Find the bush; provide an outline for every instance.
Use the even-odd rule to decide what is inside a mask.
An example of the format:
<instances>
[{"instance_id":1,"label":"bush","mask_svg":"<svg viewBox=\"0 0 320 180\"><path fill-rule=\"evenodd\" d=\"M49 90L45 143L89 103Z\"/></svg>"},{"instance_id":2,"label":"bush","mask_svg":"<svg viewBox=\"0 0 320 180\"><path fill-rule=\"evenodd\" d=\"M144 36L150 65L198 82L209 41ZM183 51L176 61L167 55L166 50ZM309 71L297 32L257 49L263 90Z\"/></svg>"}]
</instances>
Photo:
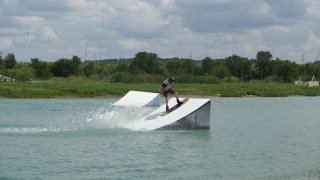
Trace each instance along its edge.
<instances>
[{"instance_id":1,"label":"bush","mask_svg":"<svg viewBox=\"0 0 320 180\"><path fill-rule=\"evenodd\" d=\"M97 80L99 80L100 76L97 74L93 74L89 76L88 79L96 81Z\"/></svg>"},{"instance_id":2,"label":"bush","mask_svg":"<svg viewBox=\"0 0 320 180\"><path fill-rule=\"evenodd\" d=\"M65 81L72 82L83 82L87 79L85 77L81 76L70 75L69 77L65 78Z\"/></svg>"},{"instance_id":3,"label":"bush","mask_svg":"<svg viewBox=\"0 0 320 180\"><path fill-rule=\"evenodd\" d=\"M304 75L305 76L301 76L300 79L303 81L308 82L306 81L311 81L312 77L310 74L310 76Z\"/></svg>"},{"instance_id":4,"label":"bush","mask_svg":"<svg viewBox=\"0 0 320 180\"><path fill-rule=\"evenodd\" d=\"M283 83L283 80L278 78L275 74L274 76L268 76L263 79L263 82L266 83Z\"/></svg>"},{"instance_id":5,"label":"bush","mask_svg":"<svg viewBox=\"0 0 320 180\"><path fill-rule=\"evenodd\" d=\"M112 75L111 79L111 83L137 83L136 76L133 75L128 73L114 73L116 74Z\"/></svg>"},{"instance_id":6,"label":"bush","mask_svg":"<svg viewBox=\"0 0 320 180\"><path fill-rule=\"evenodd\" d=\"M214 76L195 76L187 74L183 74L185 75L177 76L176 79L178 83L191 84L220 84L221 82L222 81L218 78Z\"/></svg>"},{"instance_id":7,"label":"bush","mask_svg":"<svg viewBox=\"0 0 320 180\"><path fill-rule=\"evenodd\" d=\"M194 83L194 77L192 75L186 74L182 74L184 75L176 76L176 81L181 84L182 83L189 84Z\"/></svg>"},{"instance_id":8,"label":"bush","mask_svg":"<svg viewBox=\"0 0 320 180\"><path fill-rule=\"evenodd\" d=\"M168 78L168 76L155 75L145 74L140 74L134 75L126 73L117 73L113 75L111 79L111 83L152 83L161 84L164 80ZM195 76L187 74L184 74L179 76L175 76L176 82L180 84L220 84L221 82L222 81L218 78L213 76Z\"/></svg>"},{"instance_id":9,"label":"bush","mask_svg":"<svg viewBox=\"0 0 320 180\"><path fill-rule=\"evenodd\" d=\"M33 77L33 72L34 70L30 68L23 68L21 69L12 69L8 70L11 75L11 77L17 81L24 82L29 81L30 78Z\"/></svg>"},{"instance_id":10,"label":"bush","mask_svg":"<svg viewBox=\"0 0 320 180\"><path fill-rule=\"evenodd\" d=\"M231 77L226 77L222 79L222 82L234 83L238 83L239 81L239 79L238 78L234 76L229 76Z\"/></svg>"},{"instance_id":11,"label":"bush","mask_svg":"<svg viewBox=\"0 0 320 180\"><path fill-rule=\"evenodd\" d=\"M138 74L137 76L136 74L136 79L138 82L136 83L158 83L156 84L163 83L161 82L165 79L162 76L158 75L142 74Z\"/></svg>"}]
</instances>

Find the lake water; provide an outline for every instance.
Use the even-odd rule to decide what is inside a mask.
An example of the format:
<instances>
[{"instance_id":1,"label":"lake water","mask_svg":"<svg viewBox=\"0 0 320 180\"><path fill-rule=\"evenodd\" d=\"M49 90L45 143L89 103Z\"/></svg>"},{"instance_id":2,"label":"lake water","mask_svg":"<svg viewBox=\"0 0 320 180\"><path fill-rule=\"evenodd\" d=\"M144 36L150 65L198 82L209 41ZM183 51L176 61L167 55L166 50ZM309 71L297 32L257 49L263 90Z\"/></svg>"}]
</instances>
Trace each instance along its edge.
<instances>
[{"instance_id":1,"label":"lake water","mask_svg":"<svg viewBox=\"0 0 320 180\"><path fill-rule=\"evenodd\" d=\"M247 179L264 179L268 180L281 179L320 179L320 97L255 98L211 98L211 129L195 131L134 131L130 128L132 124L147 113L152 112L155 108L114 109L109 105L119 99L0 99L0 179L200 179L228 179L232 180Z\"/></svg>"}]
</instances>

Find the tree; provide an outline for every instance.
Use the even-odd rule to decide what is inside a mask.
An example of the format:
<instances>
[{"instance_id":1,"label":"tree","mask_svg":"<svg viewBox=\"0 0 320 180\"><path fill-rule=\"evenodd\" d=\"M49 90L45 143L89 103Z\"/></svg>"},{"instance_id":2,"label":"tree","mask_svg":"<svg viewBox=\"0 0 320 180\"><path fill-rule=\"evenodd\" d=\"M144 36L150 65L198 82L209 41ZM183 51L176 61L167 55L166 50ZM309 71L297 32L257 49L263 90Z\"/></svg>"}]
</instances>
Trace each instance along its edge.
<instances>
[{"instance_id":1,"label":"tree","mask_svg":"<svg viewBox=\"0 0 320 180\"><path fill-rule=\"evenodd\" d=\"M166 65L167 72L171 75L175 75L184 73L183 72L182 67L183 64L181 60L171 60L167 62Z\"/></svg>"},{"instance_id":2,"label":"tree","mask_svg":"<svg viewBox=\"0 0 320 180\"><path fill-rule=\"evenodd\" d=\"M215 66L212 68L213 74L214 76L219 78L222 79L226 77L229 77L231 74L226 65L221 65L219 66Z\"/></svg>"},{"instance_id":3,"label":"tree","mask_svg":"<svg viewBox=\"0 0 320 180\"><path fill-rule=\"evenodd\" d=\"M202 70L203 74L207 74L208 75L212 74L213 62L213 61L210 57L206 57L206 58L202 60Z\"/></svg>"},{"instance_id":4,"label":"tree","mask_svg":"<svg viewBox=\"0 0 320 180\"><path fill-rule=\"evenodd\" d=\"M41 77L41 71L40 62L38 58L31 58L31 62L30 67L34 69L35 71L36 78L37 77Z\"/></svg>"},{"instance_id":5,"label":"tree","mask_svg":"<svg viewBox=\"0 0 320 180\"><path fill-rule=\"evenodd\" d=\"M2 56L0 56L0 69L4 68L5 66L4 59L3 61Z\"/></svg>"},{"instance_id":6,"label":"tree","mask_svg":"<svg viewBox=\"0 0 320 180\"><path fill-rule=\"evenodd\" d=\"M185 74L189 74L193 75L194 74L195 66L195 62L193 60L189 59L185 60L183 60L182 63L182 73Z\"/></svg>"},{"instance_id":7,"label":"tree","mask_svg":"<svg viewBox=\"0 0 320 180\"><path fill-rule=\"evenodd\" d=\"M293 79L296 79L298 75L299 71L298 65L294 62L291 62L287 60L283 61L277 58L276 57L276 61L271 61L271 62L273 69L273 74L275 74L279 80L280 80L283 82L287 82L289 83L293 81Z\"/></svg>"},{"instance_id":8,"label":"tree","mask_svg":"<svg viewBox=\"0 0 320 180\"><path fill-rule=\"evenodd\" d=\"M15 60L15 55L13 54L8 54L5 59L5 68L8 69L13 69L17 63L16 58Z\"/></svg>"},{"instance_id":9,"label":"tree","mask_svg":"<svg viewBox=\"0 0 320 180\"><path fill-rule=\"evenodd\" d=\"M84 69L84 73L86 77L88 77L95 73L94 64L94 62L91 62L87 64Z\"/></svg>"},{"instance_id":10,"label":"tree","mask_svg":"<svg viewBox=\"0 0 320 180\"><path fill-rule=\"evenodd\" d=\"M116 68L115 71L118 72L129 72L129 65L126 63L119 63Z\"/></svg>"},{"instance_id":11,"label":"tree","mask_svg":"<svg viewBox=\"0 0 320 180\"><path fill-rule=\"evenodd\" d=\"M44 80L48 79L53 77L53 75L50 70L50 66L49 66L48 62L41 62L40 66L41 68L42 69L40 78Z\"/></svg>"},{"instance_id":12,"label":"tree","mask_svg":"<svg viewBox=\"0 0 320 180\"><path fill-rule=\"evenodd\" d=\"M82 62L81 63L81 58L77 56L73 56L71 60L70 65L71 66L70 69L70 73L74 75L78 75L79 74L78 67Z\"/></svg>"},{"instance_id":13,"label":"tree","mask_svg":"<svg viewBox=\"0 0 320 180\"><path fill-rule=\"evenodd\" d=\"M70 73L68 70L66 61L68 60L66 59L62 58L53 63L52 68L51 66L51 71L55 77L67 77L71 74Z\"/></svg>"},{"instance_id":14,"label":"tree","mask_svg":"<svg viewBox=\"0 0 320 180\"><path fill-rule=\"evenodd\" d=\"M271 60L273 58L272 54L268 51L259 51L256 56L257 60L257 64L255 66L257 70L257 72L260 76L261 81L264 77L266 77L272 75L272 71Z\"/></svg>"},{"instance_id":15,"label":"tree","mask_svg":"<svg viewBox=\"0 0 320 180\"><path fill-rule=\"evenodd\" d=\"M203 68L198 65L196 65L194 69L194 76L202 76L203 74L202 69Z\"/></svg>"},{"instance_id":16,"label":"tree","mask_svg":"<svg viewBox=\"0 0 320 180\"><path fill-rule=\"evenodd\" d=\"M31 58L31 62L30 67L34 69L35 70L35 74L37 78L39 78L43 80L51 78L53 76L51 72L50 73L50 68L48 62L45 62L41 61L37 58Z\"/></svg>"},{"instance_id":17,"label":"tree","mask_svg":"<svg viewBox=\"0 0 320 180\"><path fill-rule=\"evenodd\" d=\"M131 65L129 66L131 73L135 74L140 73L155 74L159 74L161 70L160 71L159 64L157 54L153 53L142 52L138 52L135 56L135 58L131 61Z\"/></svg>"},{"instance_id":18,"label":"tree","mask_svg":"<svg viewBox=\"0 0 320 180\"><path fill-rule=\"evenodd\" d=\"M316 62L313 64L315 65L314 69L313 74L315 77L316 78L319 80L320 76L320 64Z\"/></svg>"},{"instance_id":19,"label":"tree","mask_svg":"<svg viewBox=\"0 0 320 180\"><path fill-rule=\"evenodd\" d=\"M237 55L233 55L226 58L226 65L228 68L232 76L234 76L240 79L241 80L249 80L251 77L251 65L250 61L246 58L243 58Z\"/></svg>"},{"instance_id":20,"label":"tree","mask_svg":"<svg viewBox=\"0 0 320 180\"><path fill-rule=\"evenodd\" d=\"M79 57L77 56L72 56L74 57L70 60L71 59L66 59L62 58L53 63L52 68L51 66L51 71L55 77L68 77L71 75L77 75L79 74L78 67L81 63L81 61Z\"/></svg>"}]
</instances>

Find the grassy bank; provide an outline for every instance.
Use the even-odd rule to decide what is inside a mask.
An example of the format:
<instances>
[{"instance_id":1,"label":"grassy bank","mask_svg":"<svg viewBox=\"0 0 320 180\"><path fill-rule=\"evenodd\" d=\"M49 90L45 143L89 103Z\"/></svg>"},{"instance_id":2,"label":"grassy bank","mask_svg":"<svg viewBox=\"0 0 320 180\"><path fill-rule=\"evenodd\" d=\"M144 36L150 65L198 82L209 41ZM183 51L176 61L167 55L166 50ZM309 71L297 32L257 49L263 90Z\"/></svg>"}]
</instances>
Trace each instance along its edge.
<instances>
[{"instance_id":1,"label":"grassy bank","mask_svg":"<svg viewBox=\"0 0 320 180\"><path fill-rule=\"evenodd\" d=\"M42 82L34 83L12 82L2 82L0 85L0 97L11 98L44 98L67 97L119 97L125 95L130 90L153 92L158 92L159 84L129 84L111 83L93 82L89 83L79 82ZM312 87L298 86L291 84L277 84L255 83L223 83L221 84L175 84L174 89L178 91L181 96L217 96L218 93L222 97L240 97L250 95L265 97L282 97L298 95L305 96L320 96L320 87Z\"/></svg>"}]
</instances>

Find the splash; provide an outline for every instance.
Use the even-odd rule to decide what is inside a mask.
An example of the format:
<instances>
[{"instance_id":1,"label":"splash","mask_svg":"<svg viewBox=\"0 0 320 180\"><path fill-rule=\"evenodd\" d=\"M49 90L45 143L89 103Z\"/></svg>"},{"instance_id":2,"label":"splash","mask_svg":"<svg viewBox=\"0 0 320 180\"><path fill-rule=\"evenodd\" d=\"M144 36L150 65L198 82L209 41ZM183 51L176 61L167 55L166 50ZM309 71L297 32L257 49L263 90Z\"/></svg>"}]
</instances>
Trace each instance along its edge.
<instances>
[{"instance_id":1,"label":"splash","mask_svg":"<svg viewBox=\"0 0 320 180\"><path fill-rule=\"evenodd\" d=\"M123 129L136 130L136 126L143 121L143 119L141 119L155 109L151 107L142 107L136 108L138 107L118 106L110 106L106 108L101 108L95 112L91 112L86 121L89 127L93 128L114 129Z\"/></svg>"},{"instance_id":2,"label":"splash","mask_svg":"<svg viewBox=\"0 0 320 180\"><path fill-rule=\"evenodd\" d=\"M116 106L108 104L103 106L96 110L84 110L74 109L74 111L67 114L57 118L45 124L33 124L36 126L22 125L6 125L0 127L0 134L32 134L55 133L72 132L97 130L112 129L124 129L134 131L141 130L137 128L141 122L143 118L157 107L132 107ZM41 123L46 120L45 118Z\"/></svg>"}]
</instances>

